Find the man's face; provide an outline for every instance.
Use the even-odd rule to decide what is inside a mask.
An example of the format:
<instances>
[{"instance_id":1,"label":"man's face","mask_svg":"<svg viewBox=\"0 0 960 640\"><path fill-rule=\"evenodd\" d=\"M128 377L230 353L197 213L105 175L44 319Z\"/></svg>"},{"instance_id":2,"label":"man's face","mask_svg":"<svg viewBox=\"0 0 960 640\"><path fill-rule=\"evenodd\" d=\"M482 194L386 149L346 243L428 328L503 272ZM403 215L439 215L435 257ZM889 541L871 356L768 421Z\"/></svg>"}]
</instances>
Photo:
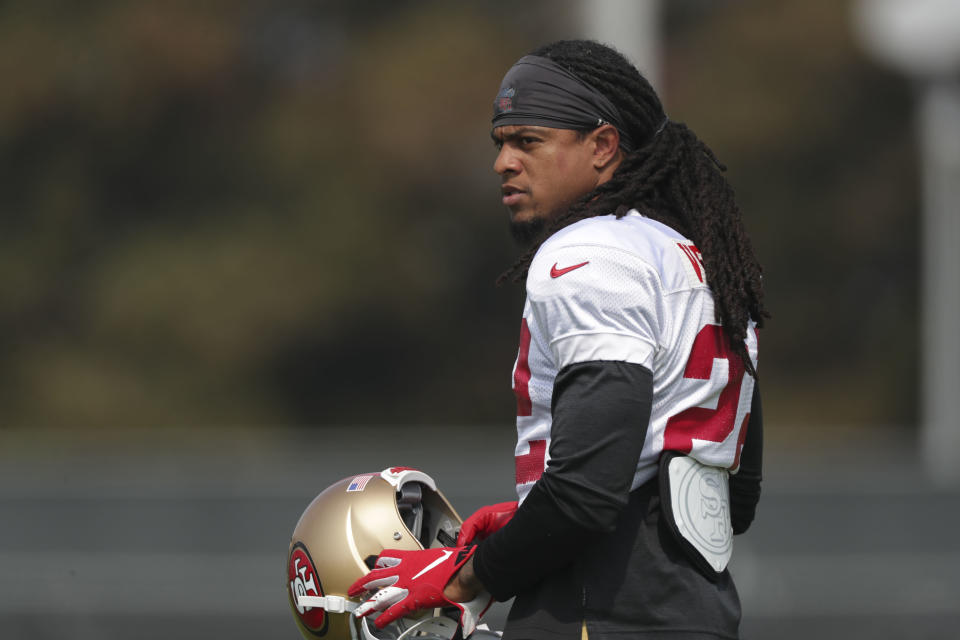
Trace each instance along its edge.
<instances>
[{"instance_id":1,"label":"man's face","mask_svg":"<svg viewBox=\"0 0 960 640\"><path fill-rule=\"evenodd\" d=\"M574 202L594 189L602 181L593 160L595 147L589 134L581 135L572 130L522 125L508 125L495 128L492 136L500 151L494 164L494 171L502 177L503 204L509 209L514 230L524 237L523 229L537 229L565 210Z\"/></svg>"}]
</instances>

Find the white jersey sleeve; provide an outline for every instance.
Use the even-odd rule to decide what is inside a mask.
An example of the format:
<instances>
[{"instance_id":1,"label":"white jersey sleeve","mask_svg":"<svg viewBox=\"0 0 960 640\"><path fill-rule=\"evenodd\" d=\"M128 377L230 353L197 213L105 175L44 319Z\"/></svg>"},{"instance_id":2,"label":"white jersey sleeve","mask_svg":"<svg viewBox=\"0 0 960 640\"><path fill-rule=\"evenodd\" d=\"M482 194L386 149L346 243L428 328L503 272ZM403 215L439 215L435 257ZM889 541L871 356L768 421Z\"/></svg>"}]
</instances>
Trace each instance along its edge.
<instances>
[{"instance_id":1,"label":"white jersey sleeve","mask_svg":"<svg viewBox=\"0 0 960 640\"><path fill-rule=\"evenodd\" d=\"M600 245L575 245L552 248L539 254L532 265L526 286L531 316L538 332L547 339L553 360L558 370L577 362L608 360L623 361L639 364L651 369L665 312L661 303L663 298L658 277L654 270L636 256L618 249Z\"/></svg>"},{"instance_id":2,"label":"white jersey sleeve","mask_svg":"<svg viewBox=\"0 0 960 640\"><path fill-rule=\"evenodd\" d=\"M645 366L653 374L653 404L646 439L633 482L634 489L653 477L661 451L680 450L707 464L736 469L754 384L715 321L713 298L699 253L693 243L664 225L634 213L620 219L610 216L586 219L562 230L545 242L530 265L518 357L514 369L514 388L518 407L517 488L521 501L549 463L552 386L559 371L570 364L594 361L622 361ZM754 362L757 352L755 332L749 331L747 346Z\"/></svg>"}]
</instances>

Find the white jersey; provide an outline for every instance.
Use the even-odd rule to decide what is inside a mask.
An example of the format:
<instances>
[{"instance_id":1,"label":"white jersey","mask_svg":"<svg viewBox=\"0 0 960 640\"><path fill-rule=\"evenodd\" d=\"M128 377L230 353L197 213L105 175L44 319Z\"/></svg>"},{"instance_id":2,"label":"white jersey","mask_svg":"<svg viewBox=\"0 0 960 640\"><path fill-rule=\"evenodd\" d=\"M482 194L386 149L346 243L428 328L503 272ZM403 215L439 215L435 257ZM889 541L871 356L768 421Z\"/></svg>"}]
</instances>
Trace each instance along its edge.
<instances>
[{"instance_id":1,"label":"white jersey","mask_svg":"<svg viewBox=\"0 0 960 640\"><path fill-rule=\"evenodd\" d=\"M633 212L620 219L611 215L589 218L565 227L543 243L529 269L518 356L513 370L513 386L517 401L516 483L521 502L548 465L552 422L551 401L554 382L559 371L571 364L594 361L619 361L642 365L653 373L652 409L646 438L631 487L635 489L656 475L659 456L665 450L684 451L704 464L737 470L755 382L731 348L715 318L714 301L700 255L693 243L667 226ZM752 323L746 339L748 354L756 367L758 353L756 328Z\"/></svg>"}]
</instances>

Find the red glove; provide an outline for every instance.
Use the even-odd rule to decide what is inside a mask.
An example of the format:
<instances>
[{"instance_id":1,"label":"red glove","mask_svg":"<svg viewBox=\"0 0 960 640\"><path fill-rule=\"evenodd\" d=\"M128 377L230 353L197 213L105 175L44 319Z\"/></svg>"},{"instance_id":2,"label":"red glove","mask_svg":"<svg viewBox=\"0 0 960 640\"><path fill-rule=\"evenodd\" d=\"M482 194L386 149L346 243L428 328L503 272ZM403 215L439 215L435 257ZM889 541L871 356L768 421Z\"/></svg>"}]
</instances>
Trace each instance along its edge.
<instances>
[{"instance_id":1,"label":"red glove","mask_svg":"<svg viewBox=\"0 0 960 640\"><path fill-rule=\"evenodd\" d=\"M473 541L477 538L484 539L504 526L513 518L519 504L515 501L495 504L483 507L474 513L464 521L457 538L457 545L463 545Z\"/></svg>"},{"instance_id":2,"label":"red glove","mask_svg":"<svg viewBox=\"0 0 960 640\"><path fill-rule=\"evenodd\" d=\"M444 588L453 576L475 552L475 546L453 548L449 547L414 551L384 550L376 561L375 569L352 584L347 592L349 596L356 597L368 591L377 591L369 599L358 607L353 615L363 617L377 611L384 612L374 620L375 625L381 629L398 618L418 610L453 605L460 607L465 636L472 632L476 623L474 619L465 620L465 603L452 603L443 596Z\"/></svg>"}]
</instances>

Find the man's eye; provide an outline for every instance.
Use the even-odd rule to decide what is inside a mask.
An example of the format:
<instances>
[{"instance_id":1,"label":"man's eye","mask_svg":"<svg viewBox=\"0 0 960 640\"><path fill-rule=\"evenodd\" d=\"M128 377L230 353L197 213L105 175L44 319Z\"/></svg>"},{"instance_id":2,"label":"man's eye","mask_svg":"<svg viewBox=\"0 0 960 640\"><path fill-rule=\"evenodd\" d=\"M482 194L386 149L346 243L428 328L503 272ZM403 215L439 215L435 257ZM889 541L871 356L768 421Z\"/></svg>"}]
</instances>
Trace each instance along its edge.
<instances>
[{"instance_id":1,"label":"man's eye","mask_svg":"<svg viewBox=\"0 0 960 640\"><path fill-rule=\"evenodd\" d=\"M522 144L527 145L537 142L537 139L532 137L523 137L520 139Z\"/></svg>"}]
</instances>

